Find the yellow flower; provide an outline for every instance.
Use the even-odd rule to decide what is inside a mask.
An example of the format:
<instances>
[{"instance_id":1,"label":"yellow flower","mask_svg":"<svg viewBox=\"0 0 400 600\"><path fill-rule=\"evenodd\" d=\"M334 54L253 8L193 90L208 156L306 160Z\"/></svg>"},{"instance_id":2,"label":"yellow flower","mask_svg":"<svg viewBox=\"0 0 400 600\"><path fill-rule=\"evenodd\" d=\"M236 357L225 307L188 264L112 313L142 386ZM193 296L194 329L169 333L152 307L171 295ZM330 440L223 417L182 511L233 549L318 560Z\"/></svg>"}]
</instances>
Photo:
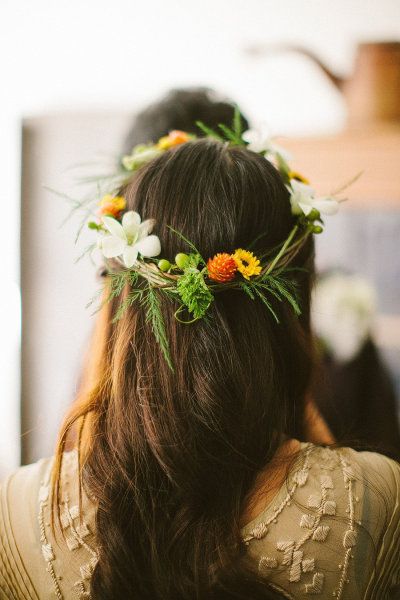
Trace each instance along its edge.
<instances>
[{"instance_id":1,"label":"yellow flower","mask_svg":"<svg viewBox=\"0 0 400 600\"><path fill-rule=\"evenodd\" d=\"M294 179L303 183L307 185L310 183L309 180L302 175L298 172L294 171L289 171L288 176L290 180L293 179Z\"/></svg>"},{"instance_id":2,"label":"yellow flower","mask_svg":"<svg viewBox=\"0 0 400 600\"><path fill-rule=\"evenodd\" d=\"M244 278L249 280L251 276L259 275L262 269L260 265L260 261L254 256L252 252L241 249L237 249L233 255L233 259L235 260L237 267L238 271L242 274Z\"/></svg>"},{"instance_id":3,"label":"yellow flower","mask_svg":"<svg viewBox=\"0 0 400 600\"><path fill-rule=\"evenodd\" d=\"M102 199L99 204L100 208L100 215L110 215L114 217L117 217L121 211L125 209L126 205L125 197L120 197L118 196L114 197L110 194L106 194Z\"/></svg>"}]
</instances>

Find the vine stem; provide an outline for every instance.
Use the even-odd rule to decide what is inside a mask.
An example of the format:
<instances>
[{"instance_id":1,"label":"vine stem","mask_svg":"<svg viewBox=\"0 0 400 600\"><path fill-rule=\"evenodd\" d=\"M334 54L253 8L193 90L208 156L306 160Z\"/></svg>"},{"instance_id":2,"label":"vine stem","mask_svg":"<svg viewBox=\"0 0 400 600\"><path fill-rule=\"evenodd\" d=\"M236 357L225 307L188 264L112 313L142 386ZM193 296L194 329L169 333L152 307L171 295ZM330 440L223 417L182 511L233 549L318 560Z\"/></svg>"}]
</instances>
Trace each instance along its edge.
<instances>
[{"instance_id":1,"label":"vine stem","mask_svg":"<svg viewBox=\"0 0 400 600\"><path fill-rule=\"evenodd\" d=\"M296 234L299 228L300 227L296 224L293 228L285 242L275 258L270 265L265 273L265 275L269 275L279 261L286 251Z\"/></svg>"}]
</instances>

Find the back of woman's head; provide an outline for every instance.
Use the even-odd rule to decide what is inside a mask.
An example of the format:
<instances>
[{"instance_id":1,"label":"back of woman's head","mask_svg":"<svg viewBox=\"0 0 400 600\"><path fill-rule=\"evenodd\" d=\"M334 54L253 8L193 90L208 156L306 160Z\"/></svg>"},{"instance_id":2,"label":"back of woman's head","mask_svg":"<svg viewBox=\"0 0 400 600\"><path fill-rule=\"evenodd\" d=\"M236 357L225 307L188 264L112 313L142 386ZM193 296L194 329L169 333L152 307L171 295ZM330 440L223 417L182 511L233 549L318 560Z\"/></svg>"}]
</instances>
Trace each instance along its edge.
<instances>
[{"instance_id":1,"label":"back of woman's head","mask_svg":"<svg viewBox=\"0 0 400 600\"><path fill-rule=\"evenodd\" d=\"M202 87L191 87L189 88L173 89L160 99L147 107L136 115L124 144L126 153L130 153L135 145L155 141L169 133L169 131L177 129L200 136L204 134L196 124L197 121L204 121L210 128L217 129L220 123L230 127L234 118L235 107L234 103L224 98L219 97L213 90ZM248 129L248 123L245 117L241 115L242 130Z\"/></svg>"},{"instance_id":2,"label":"back of woman's head","mask_svg":"<svg viewBox=\"0 0 400 600\"><path fill-rule=\"evenodd\" d=\"M278 325L264 304L235 289L216 294L207 317L188 325L176 321L174 303L159 295L174 371L166 363L141 306L132 305L115 324L111 323L122 300L117 298L102 308L105 324L91 393L76 406L63 431L64 438L74 420L90 412L87 431L89 442L83 474L85 486L97 500L97 536L100 546L99 561L92 579L92 597L101 599L130 598L174 600L213 598L269 598L267 586L249 573L239 526L244 501L258 474L269 462L286 435L293 436L302 413L302 406L310 375L310 343L308 313L312 241L296 256L290 276L297 280L303 313L299 320L288 303L278 301L273 295L268 299L279 320ZM156 218L156 233L161 238L163 256L170 259L189 248L168 226L180 232L196 246L204 258L252 245L254 254L263 254L284 242L293 226L288 193L276 169L264 158L245 149L207 140L186 143L164 154L142 169L124 189L128 207L146 218Z\"/></svg>"}]
</instances>

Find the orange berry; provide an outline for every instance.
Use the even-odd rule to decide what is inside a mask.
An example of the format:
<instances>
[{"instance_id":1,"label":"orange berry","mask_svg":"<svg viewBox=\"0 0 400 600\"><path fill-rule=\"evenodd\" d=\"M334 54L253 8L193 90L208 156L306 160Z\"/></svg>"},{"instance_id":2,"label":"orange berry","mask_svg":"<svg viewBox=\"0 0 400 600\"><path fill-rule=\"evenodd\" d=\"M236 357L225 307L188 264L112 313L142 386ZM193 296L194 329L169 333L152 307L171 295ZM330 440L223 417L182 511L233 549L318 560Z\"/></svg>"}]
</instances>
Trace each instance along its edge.
<instances>
[{"instance_id":1,"label":"orange berry","mask_svg":"<svg viewBox=\"0 0 400 600\"><path fill-rule=\"evenodd\" d=\"M213 258L208 260L207 266L209 278L217 282L221 283L225 283L230 281L234 279L237 270L237 266L235 261L231 255L226 253L217 253Z\"/></svg>"}]
</instances>

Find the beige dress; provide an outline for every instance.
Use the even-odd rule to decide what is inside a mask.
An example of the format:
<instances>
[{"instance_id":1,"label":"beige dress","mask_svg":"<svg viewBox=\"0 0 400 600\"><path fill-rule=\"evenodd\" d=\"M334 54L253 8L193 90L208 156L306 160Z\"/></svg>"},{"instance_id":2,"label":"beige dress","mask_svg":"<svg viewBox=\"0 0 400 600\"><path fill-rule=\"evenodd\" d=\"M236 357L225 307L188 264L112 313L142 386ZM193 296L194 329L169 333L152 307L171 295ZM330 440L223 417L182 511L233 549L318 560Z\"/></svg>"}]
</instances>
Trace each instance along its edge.
<instances>
[{"instance_id":1,"label":"beige dress","mask_svg":"<svg viewBox=\"0 0 400 600\"><path fill-rule=\"evenodd\" d=\"M400 598L400 465L378 454L365 452L359 453L349 449L330 450L303 443L300 459L292 468L286 482L265 509L241 531L252 559L262 574L288 598L305 599L312 596L345 600ZM42 460L35 464L21 468L2 484L0 497L0 599L31 599L52 600L89 599L90 579L97 557L94 530L94 505L87 497L83 497L82 514L79 514L77 484L77 456L75 452L65 453L62 483L61 523L64 535L54 539L50 525L49 482L51 459Z\"/></svg>"}]
</instances>

